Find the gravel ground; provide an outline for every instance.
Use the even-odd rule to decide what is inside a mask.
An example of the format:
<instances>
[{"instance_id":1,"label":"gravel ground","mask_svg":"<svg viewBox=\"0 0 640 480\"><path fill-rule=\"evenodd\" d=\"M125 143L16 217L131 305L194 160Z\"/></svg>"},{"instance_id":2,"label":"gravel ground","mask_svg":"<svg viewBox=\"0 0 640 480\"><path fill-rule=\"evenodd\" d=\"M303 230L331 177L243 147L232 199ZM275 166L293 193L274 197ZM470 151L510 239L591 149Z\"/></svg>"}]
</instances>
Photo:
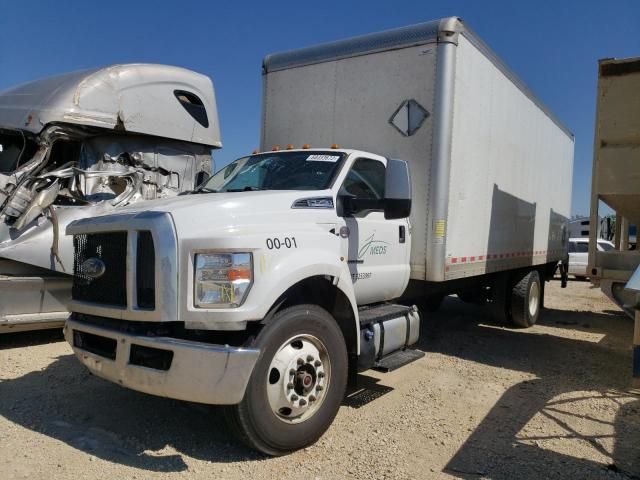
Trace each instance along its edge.
<instances>
[{"instance_id":1,"label":"gravel ground","mask_svg":"<svg viewBox=\"0 0 640 480\"><path fill-rule=\"evenodd\" d=\"M506 329L492 322L483 311L450 298L429 322L418 347L428 354L422 359L386 375L371 371L359 376L361 389L346 399L332 427L315 446L282 458L267 458L242 447L231 438L217 408L157 398L130 391L89 375L75 360L59 331L0 335L0 478L61 479L91 478L126 479L168 478L281 479L504 478L640 478L640 397L630 393L632 322L587 282L572 282L565 291L554 281L547 288L546 311L539 325L527 330Z\"/></svg>"}]
</instances>

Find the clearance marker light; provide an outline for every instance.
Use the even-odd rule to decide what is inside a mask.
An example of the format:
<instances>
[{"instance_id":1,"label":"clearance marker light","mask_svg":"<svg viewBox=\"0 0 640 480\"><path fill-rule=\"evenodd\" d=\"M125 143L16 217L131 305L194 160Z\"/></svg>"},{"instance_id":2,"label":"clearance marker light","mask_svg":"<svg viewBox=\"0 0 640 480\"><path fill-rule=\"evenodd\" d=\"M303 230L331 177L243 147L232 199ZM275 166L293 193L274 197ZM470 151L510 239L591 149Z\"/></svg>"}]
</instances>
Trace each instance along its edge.
<instances>
[{"instance_id":1,"label":"clearance marker light","mask_svg":"<svg viewBox=\"0 0 640 480\"><path fill-rule=\"evenodd\" d=\"M294 147L295 146L291 144L287 144L286 149L289 150L293 149Z\"/></svg>"},{"instance_id":2,"label":"clearance marker light","mask_svg":"<svg viewBox=\"0 0 640 480\"><path fill-rule=\"evenodd\" d=\"M258 149L255 149L252 151L252 155L258 154L259 152L259 150Z\"/></svg>"},{"instance_id":3,"label":"clearance marker light","mask_svg":"<svg viewBox=\"0 0 640 480\"><path fill-rule=\"evenodd\" d=\"M339 145L334 143L334 144L331 145L331 149L338 149L340 148Z\"/></svg>"},{"instance_id":4,"label":"clearance marker light","mask_svg":"<svg viewBox=\"0 0 640 480\"><path fill-rule=\"evenodd\" d=\"M272 151L278 151L280 150L280 146L279 145L275 145L272 147Z\"/></svg>"},{"instance_id":5,"label":"clearance marker light","mask_svg":"<svg viewBox=\"0 0 640 480\"><path fill-rule=\"evenodd\" d=\"M306 143L304 145L303 143L302 149L309 149L310 147L310 145Z\"/></svg>"}]
</instances>

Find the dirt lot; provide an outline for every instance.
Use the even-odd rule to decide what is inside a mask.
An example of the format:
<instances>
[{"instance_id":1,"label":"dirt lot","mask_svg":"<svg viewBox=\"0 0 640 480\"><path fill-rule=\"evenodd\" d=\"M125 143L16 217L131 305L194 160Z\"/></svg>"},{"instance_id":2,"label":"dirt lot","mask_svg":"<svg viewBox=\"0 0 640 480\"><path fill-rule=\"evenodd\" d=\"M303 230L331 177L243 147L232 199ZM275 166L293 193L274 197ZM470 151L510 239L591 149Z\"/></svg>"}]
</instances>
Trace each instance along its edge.
<instances>
[{"instance_id":1,"label":"dirt lot","mask_svg":"<svg viewBox=\"0 0 640 480\"><path fill-rule=\"evenodd\" d=\"M58 331L0 336L0 478L64 478L231 478L371 479L399 478L640 478L640 397L627 393L630 378L632 323L587 282L573 282L565 291L555 282L548 287L545 314L540 324L526 331L503 328L490 321L482 309L472 308L451 297L432 319L418 347L428 353L423 359L387 375L370 372L360 376L362 390L347 398L332 428L315 446L285 457L270 459L243 448L228 435L219 409L148 396L124 389L89 375L76 361Z\"/></svg>"}]
</instances>

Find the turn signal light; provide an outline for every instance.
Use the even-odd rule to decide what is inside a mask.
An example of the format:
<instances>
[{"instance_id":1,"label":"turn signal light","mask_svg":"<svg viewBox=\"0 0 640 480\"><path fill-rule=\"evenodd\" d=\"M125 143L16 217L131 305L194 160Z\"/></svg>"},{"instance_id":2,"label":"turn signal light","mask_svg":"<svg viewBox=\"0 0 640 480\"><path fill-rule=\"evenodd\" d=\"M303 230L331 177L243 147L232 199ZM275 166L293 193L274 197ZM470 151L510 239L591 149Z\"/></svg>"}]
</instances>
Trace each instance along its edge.
<instances>
[{"instance_id":1,"label":"turn signal light","mask_svg":"<svg viewBox=\"0 0 640 480\"><path fill-rule=\"evenodd\" d=\"M236 268L227 270L227 276L228 280L232 282L239 280L251 280L251 270L248 268Z\"/></svg>"}]
</instances>

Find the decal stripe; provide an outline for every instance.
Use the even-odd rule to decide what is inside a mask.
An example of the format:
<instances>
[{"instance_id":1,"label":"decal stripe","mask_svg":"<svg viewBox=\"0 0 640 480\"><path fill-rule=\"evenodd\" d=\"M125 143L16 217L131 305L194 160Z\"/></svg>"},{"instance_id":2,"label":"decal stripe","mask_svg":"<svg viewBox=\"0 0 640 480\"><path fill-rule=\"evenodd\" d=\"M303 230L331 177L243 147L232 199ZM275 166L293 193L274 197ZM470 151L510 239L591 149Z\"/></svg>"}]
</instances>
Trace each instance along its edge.
<instances>
[{"instance_id":1,"label":"decal stripe","mask_svg":"<svg viewBox=\"0 0 640 480\"><path fill-rule=\"evenodd\" d=\"M449 257L446 261L450 264L484 262L488 260L509 259L516 258L545 256L566 255L567 251L563 249L557 250L544 250L522 251L495 253L488 253L484 255L463 256L457 257Z\"/></svg>"}]
</instances>

